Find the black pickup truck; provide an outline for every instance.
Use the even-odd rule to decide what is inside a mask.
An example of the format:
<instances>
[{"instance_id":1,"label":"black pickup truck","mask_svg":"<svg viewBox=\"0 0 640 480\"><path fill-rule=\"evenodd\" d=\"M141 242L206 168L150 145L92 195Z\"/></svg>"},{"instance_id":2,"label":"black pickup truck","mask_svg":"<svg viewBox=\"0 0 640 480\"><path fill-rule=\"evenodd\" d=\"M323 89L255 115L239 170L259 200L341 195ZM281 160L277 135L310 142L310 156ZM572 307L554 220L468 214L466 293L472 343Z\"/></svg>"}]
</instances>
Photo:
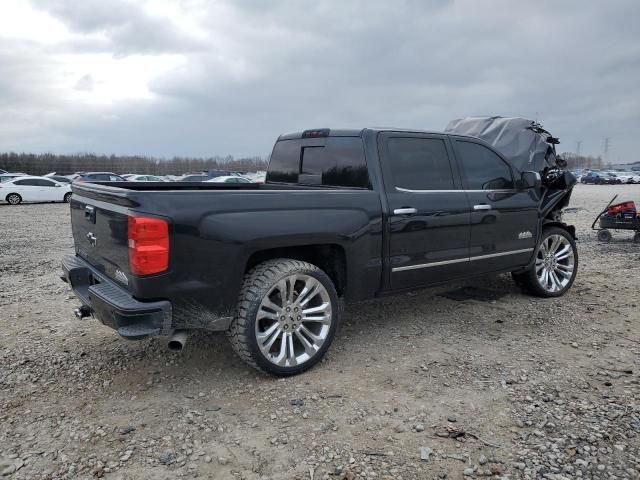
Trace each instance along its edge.
<instances>
[{"instance_id":1,"label":"black pickup truck","mask_svg":"<svg viewBox=\"0 0 640 480\"><path fill-rule=\"evenodd\" d=\"M201 330L226 331L236 352L252 366L276 375L296 374L316 364L328 349L340 320L342 300L352 302L491 272L511 272L516 283L534 296L553 297L562 295L571 287L577 272L578 259L573 228L561 221L561 209L567 205L576 178L564 171L555 155L555 139L535 124L495 118L488 122L507 122L524 148L520 153L510 148L512 140L493 133L471 136L458 134L476 120L451 126L443 133L395 129L313 130L279 136L273 149L265 184L115 182L75 184L70 205L75 254L62 260L63 275L83 305L75 310L78 318L93 316L128 340L160 335L169 337L169 347L182 348L188 335Z\"/></svg>"}]
</instances>

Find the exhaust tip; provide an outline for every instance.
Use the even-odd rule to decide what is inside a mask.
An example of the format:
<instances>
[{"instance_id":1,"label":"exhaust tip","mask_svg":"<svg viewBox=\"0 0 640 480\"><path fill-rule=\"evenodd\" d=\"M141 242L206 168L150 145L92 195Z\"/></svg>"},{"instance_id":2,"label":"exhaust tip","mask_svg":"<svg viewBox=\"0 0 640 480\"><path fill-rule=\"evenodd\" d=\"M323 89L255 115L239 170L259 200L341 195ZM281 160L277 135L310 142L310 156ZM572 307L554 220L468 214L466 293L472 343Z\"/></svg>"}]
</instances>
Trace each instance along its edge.
<instances>
[{"instance_id":1,"label":"exhaust tip","mask_svg":"<svg viewBox=\"0 0 640 480\"><path fill-rule=\"evenodd\" d=\"M91 316L92 313L90 308L84 305L80 307L73 310L76 317L77 318L81 320L87 317Z\"/></svg>"},{"instance_id":2,"label":"exhaust tip","mask_svg":"<svg viewBox=\"0 0 640 480\"><path fill-rule=\"evenodd\" d=\"M183 350L186 344L188 336L187 331L183 330L177 330L170 336L168 340L167 347L170 351L178 352Z\"/></svg>"},{"instance_id":3,"label":"exhaust tip","mask_svg":"<svg viewBox=\"0 0 640 480\"><path fill-rule=\"evenodd\" d=\"M179 341L175 340L170 340L167 345L169 350L174 351L182 351L184 347L183 343Z\"/></svg>"}]
</instances>

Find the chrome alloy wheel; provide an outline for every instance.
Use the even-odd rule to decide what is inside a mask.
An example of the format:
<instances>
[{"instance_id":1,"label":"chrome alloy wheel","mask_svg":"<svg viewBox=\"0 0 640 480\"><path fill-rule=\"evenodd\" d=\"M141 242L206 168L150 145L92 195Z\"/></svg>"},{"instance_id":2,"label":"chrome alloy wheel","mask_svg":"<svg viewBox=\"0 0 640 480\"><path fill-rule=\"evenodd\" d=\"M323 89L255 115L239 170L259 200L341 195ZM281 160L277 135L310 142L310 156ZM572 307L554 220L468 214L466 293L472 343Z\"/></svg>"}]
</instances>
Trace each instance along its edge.
<instances>
[{"instance_id":1,"label":"chrome alloy wheel","mask_svg":"<svg viewBox=\"0 0 640 480\"><path fill-rule=\"evenodd\" d=\"M284 278L274 285L263 298L258 310L255 323L255 332L258 345L264 357L274 364L280 366L295 366L306 362L318 352L327 338L331 327L332 317L332 308L329 293L322 283L312 276L301 274L294 274Z\"/></svg>"},{"instance_id":2,"label":"chrome alloy wheel","mask_svg":"<svg viewBox=\"0 0 640 480\"><path fill-rule=\"evenodd\" d=\"M537 252L535 267L536 276L541 287L548 292L557 292L565 288L569 283L573 275L575 263L573 249L571 244L568 239L561 235L557 234L553 234L543 240Z\"/></svg>"}]
</instances>

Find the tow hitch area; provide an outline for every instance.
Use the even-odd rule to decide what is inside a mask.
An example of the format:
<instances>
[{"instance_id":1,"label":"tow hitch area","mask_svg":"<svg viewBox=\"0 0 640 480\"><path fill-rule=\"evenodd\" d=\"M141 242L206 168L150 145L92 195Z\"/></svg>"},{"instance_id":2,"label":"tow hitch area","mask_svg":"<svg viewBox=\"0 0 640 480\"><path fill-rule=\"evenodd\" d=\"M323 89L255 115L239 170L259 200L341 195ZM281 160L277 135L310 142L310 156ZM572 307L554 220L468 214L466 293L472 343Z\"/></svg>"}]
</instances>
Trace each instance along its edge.
<instances>
[{"instance_id":1,"label":"tow hitch area","mask_svg":"<svg viewBox=\"0 0 640 480\"><path fill-rule=\"evenodd\" d=\"M84 305L80 307L73 310L76 317L80 320L81 320L92 315L92 312L90 308Z\"/></svg>"}]
</instances>

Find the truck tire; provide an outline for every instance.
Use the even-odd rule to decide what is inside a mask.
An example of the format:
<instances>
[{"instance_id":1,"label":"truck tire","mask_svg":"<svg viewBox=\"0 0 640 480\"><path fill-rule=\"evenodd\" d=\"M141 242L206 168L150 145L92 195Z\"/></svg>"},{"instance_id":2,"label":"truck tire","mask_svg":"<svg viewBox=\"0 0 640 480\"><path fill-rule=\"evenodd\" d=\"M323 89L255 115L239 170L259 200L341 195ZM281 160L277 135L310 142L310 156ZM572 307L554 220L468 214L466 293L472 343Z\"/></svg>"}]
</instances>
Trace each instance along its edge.
<instances>
[{"instance_id":1,"label":"truck tire","mask_svg":"<svg viewBox=\"0 0 640 480\"><path fill-rule=\"evenodd\" d=\"M535 261L532 268L522 273L512 273L515 283L525 291L533 295L541 297L559 297L566 293L572 285L576 277L578 266L578 254L575 241L569 232L559 227L550 227L543 230L542 237L535 251Z\"/></svg>"},{"instance_id":2,"label":"truck tire","mask_svg":"<svg viewBox=\"0 0 640 480\"><path fill-rule=\"evenodd\" d=\"M239 297L235 317L228 332L231 345L239 356L254 368L273 375L286 376L297 374L309 369L321 360L333 340L340 317L339 299L332 281L318 266L302 261L282 258L265 261L246 273Z\"/></svg>"}]
</instances>

